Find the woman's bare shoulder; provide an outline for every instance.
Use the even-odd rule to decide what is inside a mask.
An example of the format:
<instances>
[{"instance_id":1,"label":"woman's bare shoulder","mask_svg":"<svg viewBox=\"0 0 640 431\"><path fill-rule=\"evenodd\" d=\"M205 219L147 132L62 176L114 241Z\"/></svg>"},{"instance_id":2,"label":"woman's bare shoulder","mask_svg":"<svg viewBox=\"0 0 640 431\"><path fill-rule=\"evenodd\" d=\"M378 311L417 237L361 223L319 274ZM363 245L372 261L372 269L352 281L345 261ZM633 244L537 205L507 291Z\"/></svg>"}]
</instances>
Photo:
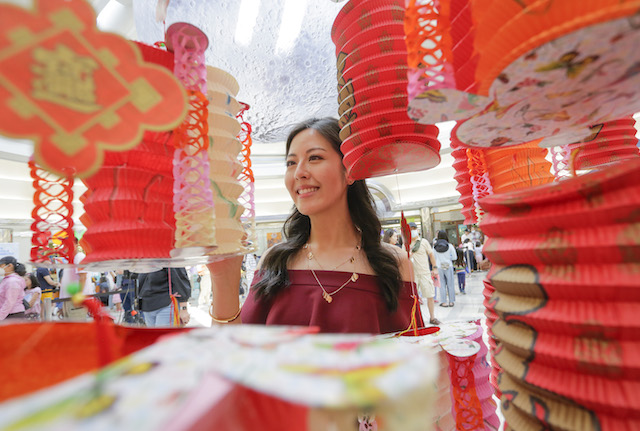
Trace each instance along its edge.
<instances>
[{"instance_id":1,"label":"woman's bare shoulder","mask_svg":"<svg viewBox=\"0 0 640 431\"><path fill-rule=\"evenodd\" d=\"M411 264L406 251L404 247L400 247L386 243L382 242L382 246L388 251L389 251L396 257L401 274L403 280L408 281L412 281L410 265Z\"/></svg>"},{"instance_id":2,"label":"woman's bare shoulder","mask_svg":"<svg viewBox=\"0 0 640 431\"><path fill-rule=\"evenodd\" d=\"M262 265L265 260L265 259L274 249L278 245L273 245L265 250L260 257L256 267L256 271L261 269Z\"/></svg>"}]
</instances>

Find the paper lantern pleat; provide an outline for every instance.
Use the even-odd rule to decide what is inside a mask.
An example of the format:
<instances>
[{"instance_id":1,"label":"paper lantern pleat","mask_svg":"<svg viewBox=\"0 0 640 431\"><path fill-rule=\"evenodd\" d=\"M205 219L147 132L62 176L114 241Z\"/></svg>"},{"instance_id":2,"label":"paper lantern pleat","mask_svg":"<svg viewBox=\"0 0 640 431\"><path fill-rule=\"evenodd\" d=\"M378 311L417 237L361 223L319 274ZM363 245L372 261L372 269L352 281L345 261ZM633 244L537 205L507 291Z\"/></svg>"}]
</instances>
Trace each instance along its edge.
<instances>
[{"instance_id":1,"label":"paper lantern pleat","mask_svg":"<svg viewBox=\"0 0 640 431\"><path fill-rule=\"evenodd\" d=\"M459 202L463 207L461 211L465 218L464 223L468 225L478 223L477 215L475 211L476 205L473 193L473 186L471 182L471 177L469 171L467 154L465 148L462 148L451 141L452 152L451 153L454 159L454 163L452 165L456 172L453 178L457 181L458 185L456 189L460 194Z\"/></svg>"},{"instance_id":2,"label":"paper lantern pleat","mask_svg":"<svg viewBox=\"0 0 640 431\"><path fill-rule=\"evenodd\" d=\"M82 244L87 256L82 263L93 263L114 260L168 258L174 245L175 223L173 208L173 186L172 161L173 147L170 142L172 136L171 132L161 133L146 132L140 144L132 151L116 153L107 153L102 167L93 176L82 180L88 190L81 198L85 212L81 219L87 230L83 236ZM149 161L153 161L154 165L149 167Z\"/></svg>"},{"instance_id":3,"label":"paper lantern pleat","mask_svg":"<svg viewBox=\"0 0 640 431\"><path fill-rule=\"evenodd\" d=\"M640 155L638 148L638 140L636 137L635 119L630 117L623 121L619 120L598 125L592 126L591 129L593 133L586 139L582 142L568 145L569 156L574 170L592 169L627 159L638 158Z\"/></svg>"},{"instance_id":4,"label":"paper lantern pleat","mask_svg":"<svg viewBox=\"0 0 640 431\"><path fill-rule=\"evenodd\" d=\"M634 394L640 393L640 367L636 360L640 352L640 326L636 318L640 304L640 246L637 210L640 206L640 158L614 164L578 177L527 189L485 197L480 203L486 213L481 226L488 238L483 252L494 264L488 276L493 291L485 284L486 315L492 318L491 330L496 339L492 360L503 374L497 380L502 395L504 416L513 429L538 423L551 428L614 430L635 428L640 422L640 403ZM538 405L512 404L514 391L519 391L519 397L538 401Z\"/></svg>"},{"instance_id":5,"label":"paper lantern pleat","mask_svg":"<svg viewBox=\"0 0 640 431\"><path fill-rule=\"evenodd\" d=\"M338 15L332 28L332 39L336 46L338 74L338 99L341 131L343 160L351 178L358 179L395 173L428 169L438 165L440 144L437 140L438 128L433 125L416 124L407 114L407 48L404 38L404 0L383 0L372 2L361 0L350 0Z\"/></svg>"},{"instance_id":6,"label":"paper lantern pleat","mask_svg":"<svg viewBox=\"0 0 640 431\"><path fill-rule=\"evenodd\" d=\"M539 141L529 143L514 147L495 149L486 149L485 154L486 162L493 193L500 193L549 183L553 181L554 177L551 172L552 164L545 159L549 150L538 147Z\"/></svg>"}]
</instances>

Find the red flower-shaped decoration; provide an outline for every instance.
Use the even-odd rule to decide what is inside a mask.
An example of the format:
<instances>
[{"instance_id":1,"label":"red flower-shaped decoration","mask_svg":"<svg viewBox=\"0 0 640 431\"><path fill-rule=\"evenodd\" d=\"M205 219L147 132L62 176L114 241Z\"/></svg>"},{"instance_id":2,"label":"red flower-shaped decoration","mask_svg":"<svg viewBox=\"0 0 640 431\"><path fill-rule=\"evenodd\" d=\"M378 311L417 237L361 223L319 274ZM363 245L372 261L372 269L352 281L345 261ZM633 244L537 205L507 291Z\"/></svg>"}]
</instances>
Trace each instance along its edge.
<instances>
[{"instance_id":1,"label":"red flower-shaped decoration","mask_svg":"<svg viewBox=\"0 0 640 431\"><path fill-rule=\"evenodd\" d=\"M186 114L186 97L181 86L170 73L159 66L144 62L136 46L119 36L98 31L95 26L96 18L93 10L86 2L57 0L36 0L32 11L10 5L0 4L0 132L11 137L32 139L35 144L34 154L38 164L51 171L63 176L89 176L101 165L104 150L121 151L132 149L140 140L144 130L160 131L175 128Z\"/></svg>"}]
</instances>

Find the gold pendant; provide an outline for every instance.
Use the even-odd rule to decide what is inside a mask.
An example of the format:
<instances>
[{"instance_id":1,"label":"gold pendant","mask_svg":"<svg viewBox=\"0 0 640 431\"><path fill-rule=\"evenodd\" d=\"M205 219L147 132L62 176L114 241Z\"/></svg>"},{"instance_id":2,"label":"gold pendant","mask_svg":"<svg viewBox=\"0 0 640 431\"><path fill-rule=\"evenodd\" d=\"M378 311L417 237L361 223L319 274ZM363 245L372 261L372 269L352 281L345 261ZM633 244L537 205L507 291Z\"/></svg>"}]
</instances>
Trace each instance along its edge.
<instances>
[{"instance_id":1,"label":"gold pendant","mask_svg":"<svg viewBox=\"0 0 640 431\"><path fill-rule=\"evenodd\" d=\"M359 276L358 274L354 272L351 277L351 281L354 282L356 282L358 280Z\"/></svg>"},{"instance_id":2,"label":"gold pendant","mask_svg":"<svg viewBox=\"0 0 640 431\"><path fill-rule=\"evenodd\" d=\"M323 291L323 297L327 303L331 303L333 299L332 298L326 291Z\"/></svg>"},{"instance_id":3,"label":"gold pendant","mask_svg":"<svg viewBox=\"0 0 640 431\"><path fill-rule=\"evenodd\" d=\"M314 258L312 257L314 257L312 252L309 252L307 256L307 258L310 260Z\"/></svg>"}]
</instances>

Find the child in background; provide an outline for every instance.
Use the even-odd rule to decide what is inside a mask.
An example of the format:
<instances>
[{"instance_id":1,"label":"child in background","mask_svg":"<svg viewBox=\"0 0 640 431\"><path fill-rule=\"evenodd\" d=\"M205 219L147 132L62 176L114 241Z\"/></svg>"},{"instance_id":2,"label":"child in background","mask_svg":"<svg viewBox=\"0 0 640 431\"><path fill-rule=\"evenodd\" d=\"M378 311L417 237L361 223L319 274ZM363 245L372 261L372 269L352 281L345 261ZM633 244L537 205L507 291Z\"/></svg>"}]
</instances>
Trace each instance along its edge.
<instances>
[{"instance_id":1,"label":"child in background","mask_svg":"<svg viewBox=\"0 0 640 431\"><path fill-rule=\"evenodd\" d=\"M466 284L466 271L464 267L462 266L456 266L456 272L458 281L458 285L460 292L464 295L466 295L466 290L465 292Z\"/></svg>"},{"instance_id":2,"label":"child in background","mask_svg":"<svg viewBox=\"0 0 640 431\"><path fill-rule=\"evenodd\" d=\"M463 255L459 251L458 258L455 263L455 271L457 275L458 285L460 293L467 295L465 290L466 286L466 271L464 259Z\"/></svg>"},{"instance_id":3,"label":"child in background","mask_svg":"<svg viewBox=\"0 0 640 431\"><path fill-rule=\"evenodd\" d=\"M484 257L482 252L483 250L483 245L480 241L476 241L474 249L475 259L478 265L484 260Z\"/></svg>"}]
</instances>

